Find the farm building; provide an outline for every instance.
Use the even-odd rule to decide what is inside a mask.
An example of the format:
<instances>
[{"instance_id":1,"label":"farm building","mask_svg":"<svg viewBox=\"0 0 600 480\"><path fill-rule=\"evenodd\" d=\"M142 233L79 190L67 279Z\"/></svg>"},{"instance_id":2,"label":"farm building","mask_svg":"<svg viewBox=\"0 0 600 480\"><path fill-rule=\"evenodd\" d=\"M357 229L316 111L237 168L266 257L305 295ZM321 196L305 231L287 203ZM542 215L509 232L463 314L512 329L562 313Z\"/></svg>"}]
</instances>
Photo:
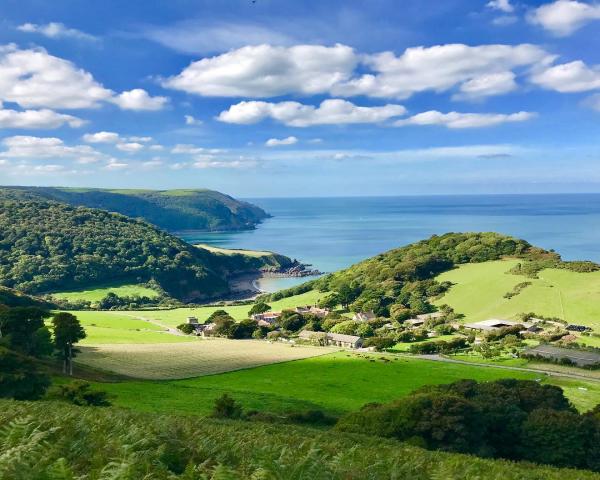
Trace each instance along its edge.
<instances>
[{"instance_id":1,"label":"farm building","mask_svg":"<svg viewBox=\"0 0 600 480\"><path fill-rule=\"evenodd\" d=\"M317 306L299 306L294 309L295 312L301 314L312 314L318 317L322 318L326 316L331 312L329 309L316 307Z\"/></svg>"},{"instance_id":2,"label":"farm building","mask_svg":"<svg viewBox=\"0 0 600 480\"><path fill-rule=\"evenodd\" d=\"M368 321L376 318L376 316L373 311L370 311L366 312L358 312L353 315L352 320L362 322L366 322Z\"/></svg>"},{"instance_id":3,"label":"farm building","mask_svg":"<svg viewBox=\"0 0 600 480\"><path fill-rule=\"evenodd\" d=\"M416 328L422 326L425 322L425 320L417 318L410 318L412 319L408 319L403 322L404 324L410 327Z\"/></svg>"},{"instance_id":4,"label":"farm building","mask_svg":"<svg viewBox=\"0 0 600 480\"><path fill-rule=\"evenodd\" d=\"M433 313L429 313L421 314L416 316L416 319L425 321L442 317L444 315L443 312L431 312Z\"/></svg>"},{"instance_id":5,"label":"farm building","mask_svg":"<svg viewBox=\"0 0 600 480\"><path fill-rule=\"evenodd\" d=\"M528 328L532 326L532 323L522 322L518 322L500 319L491 319L473 323L465 324L464 327L468 329L476 330L485 332L497 330L503 328L510 327L518 325L522 325L524 328Z\"/></svg>"},{"instance_id":6,"label":"farm building","mask_svg":"<svg viewBox=\"0 0 600 480\"><path fill-rule=\"evenodd\" d=\"M362 347L363 339L357 336L332 333L310 331L308 330L303 330L299 335L299 339L313 342L325 345L330 345L347 348L358 348Z\"/></svg>"},{"instance_id":7,"label":"farm building","mask_svg":"<svg viewBox=\"0 0 600 480\"><path fill-rule=\"evenodd\" d=\"M549 345L539 345L539 346L525 350L523 354L541 357L555 361L560 361L563 359L568 359L574 364L580 367L586 367L594 365L600 365L600 354L598 353L568 348L562 348Z\"/></svg>"},{"instance_id":8,"label":"farm building","mask_svg":"<svg viewBox=\"0 0 600 480\"><path fill-rule=\"evenodd\" d=\"M265 313L260 313L252 315L252 319L258 322L265 322L269 325L270 325L276 322L279 317L281 316L281 312L263 312Z\"/></svg>"},{"instance_id":9,"label":"farm building","mask_svg":"<svg viewBox=\"0 0 600 480\"><path fill-rule=\"evenodd\" d=\"M188 318L187 316L187 324L192 325L198 325L199 323L198 318L197 318L193 316L189 316Z\"/></svg>"},{"instance_id":10,"label":"farm building","mask_svg":"<svg viewBox=\"0 0 600 480\"><path fill-rule=\"evenodd\" d=\"M590 328L582 325L570 324L566 326L566 330L569 331L584 332L592 329Z\"/></svg>"}]
</instances>

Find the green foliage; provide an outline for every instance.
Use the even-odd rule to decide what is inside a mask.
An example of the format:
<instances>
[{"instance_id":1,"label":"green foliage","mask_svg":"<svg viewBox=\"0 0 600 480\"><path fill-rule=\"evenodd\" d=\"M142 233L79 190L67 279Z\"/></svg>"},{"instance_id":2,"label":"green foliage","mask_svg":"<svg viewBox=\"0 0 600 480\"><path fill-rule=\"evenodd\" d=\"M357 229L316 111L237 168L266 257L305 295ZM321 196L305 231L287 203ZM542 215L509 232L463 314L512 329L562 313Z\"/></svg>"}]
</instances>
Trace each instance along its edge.
<instances>
[{"instance_id":1,"label":"green foliage","mask_svg":"<svg viewBox=\"0 0 600 480\"><path fill-rule=\"evenodd\" d=\"M188 323L184 323L179 325L176 328L183 333L187 335L193 334L192 333L195 331L194 326Z\"/></svg>"},{"instance_id":2,"label":"green foliage","mask_svg":"<svg viewBox=\"0 0 600 480\"><path fill-rule=\"evenodd\" d=\"M154 278L169 295L182 299L208 298L225 292L229 289L221 274L217 272L221 266L218 259L207 251L195 248L179 239L144 222L108 212L42 201L0 201L0 285L31 293L80 288L84 286L118 280L144 282Z\"/></svg>"},{"instance_id":3,"label":"green foliage","mask_svg":"<svg viewBox=\"0 0 600 480\"><path fill-rule=\"evenodd\" d=\"M515 480L592 480L598 477L590 472L558 469L536 465L478 458L449 453L428 451L392 440L289 425L272 425L263 423L131 413L120 409L84 409L63 403L2 401L0 407L0 477L15 480L50 479L72 480L117 478L121 479L186 480L230 479L241 480L293 480L412 479L416 480L449 479L473 480L490 479Z\"/></svg>"},{"instance_id":4,"label":"green foliage","mask_svg":"<svg viewBox=\"0 0 600 480\"><path fill-rule=\"evenodd\" d=\"M236 419L241 417L243 412L242 407L232 398L228 394L224 394L215 400L212 416L216 418L221 418Z\"/></svg>"},{"instance_id":5,"label":"green foliage","mask_svg":"<svg viewBox=\"0 0 600 480\"><path fill-rule=\"evenodd\" d=\"M116 191L97 189L74 189L43 187L3 187L0 191L0 198L48 200L56 201L80 207L98 208L119 213L132 218L141 218L163 229L170 230L235 230L252 228L268 216L262 209L249 203L240 201L218 192L209 190L174 190L168 191L138 190Z\"/></svg>"},{"instance_id":6,"label":"green foliage","mask_svg":"<svg viewBox=\"0 0 600 480\"><path fill-rule=\"evenodd\" d=\"M32 358L7 349L0 345L0 397L7 398L13 398L19 400L34 400L42 397L51 383L48 376L40 372L35 362Z\"/></svg>"},{"instance_id":7,"label":"green foliage","mask_svg":"<svg viewBox=\"0 0 600 480\"><path fill-rule=\"evenodd\" d=\"M433 341L416 344L410 346L410 352L414 354L432 354L443 353L445 354L454 352L466 348L468 344L465 338L460 337L447 341L442 340L438 341Z\"/></svg>"},{"instance_id":8,"label":"green foliage","mask_svg":"<svg viewBox=\"0 0 600 480\"><path fill-rule=\"evenodd\" d=\"M254 304L251 308L248 313L249 318L250 317L255 314L258 314L266 312L271 310L271 306L264 302L258 301L258 302Z\"/></svg>"},{"instance_id":9,"label":"green foliage","mask_svg":"<svg viewBox=\"0 0 600 480\"><path fill-rule=\"evenodd\" d=\"M362 323L355 321L351 320L347 320L336 324L329 330L333 333L345 334L350 335L355 335L357 330Z\"/></svg>"},{"instance_id":10,"label":"green foliage","mask_svg":"<svg viewBox=\"0 0 600 480\"><path fill-rule=\"evenodd\" d=\"M94 390L88 382L80 381L75 381L67 384L59 385L57 391L58 396L78 406L100 406L104 407L110 405L107 393L102 391Z\"/></svg>"},{"instance_id":11,"label":"green foliage","mask_svg":"<svg viewBox=\"0 0 600 480\"><path fill-rule=\"evenodd\" d=\"M384 337L374 336L376 337L367 338L362 346L367 347L374 347L378 351L383 351L387 349L391 348L396 344L396 340L391 337Z\"/></svg>"},{"instance_id":12,"label":"green foliage","mask_svg":"<svg viewBox=\"0 0 600 480\"><path fill-rule=\"evenodd\" d=\"M24 294L15 290L0 286L0 306L11 307L37 307L46 309L50 309L56 307L53 303Z\"/></svg>"},{"instance_id":13,"label":"green foliage","mask_svg":"<svg viewBox=\"0 0 600 480\"><path fill-rule=\"evenodd\" d=\"M40 357L51 353L52 349L48 332L44 324L44 319L49 317L50 313L46 310L41 309L37 307L16 307L7 309L0 310L0 344L25 355Z\"/></svg>"},{"instance_id":14,"label":"green foliage","mask_svg":"<svg viewBox=\"0 0 600 480\"><path fill-rule=\"evenodd\" d=\"M299 331L301 329L306 325L306 320L304 316L292 310L284 310L281 316L277 319L277 323L282 329L293 332Z\"/></svg>"}]
</instances>

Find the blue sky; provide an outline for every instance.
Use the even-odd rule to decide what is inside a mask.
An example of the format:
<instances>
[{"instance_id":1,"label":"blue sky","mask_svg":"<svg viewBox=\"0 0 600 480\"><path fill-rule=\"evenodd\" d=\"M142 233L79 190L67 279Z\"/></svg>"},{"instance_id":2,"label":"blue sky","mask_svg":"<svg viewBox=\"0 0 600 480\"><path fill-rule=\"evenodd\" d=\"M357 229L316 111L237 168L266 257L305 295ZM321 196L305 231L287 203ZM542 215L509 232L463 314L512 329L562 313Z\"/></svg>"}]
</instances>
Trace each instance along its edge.
<instances>
[{"instance_id":1,"label":"blue sky","mask_svg":"<svg viewBox=\"0 0 600 480\"><path fill-rule=\"evenodd\" d=\"M0 0L0 184L146 188L212 188L243 197L600 191L600 2L592 1L445 0L441 2L376 0L363 1L220 0L159 2Z\"/></svg>"}]
</instances>

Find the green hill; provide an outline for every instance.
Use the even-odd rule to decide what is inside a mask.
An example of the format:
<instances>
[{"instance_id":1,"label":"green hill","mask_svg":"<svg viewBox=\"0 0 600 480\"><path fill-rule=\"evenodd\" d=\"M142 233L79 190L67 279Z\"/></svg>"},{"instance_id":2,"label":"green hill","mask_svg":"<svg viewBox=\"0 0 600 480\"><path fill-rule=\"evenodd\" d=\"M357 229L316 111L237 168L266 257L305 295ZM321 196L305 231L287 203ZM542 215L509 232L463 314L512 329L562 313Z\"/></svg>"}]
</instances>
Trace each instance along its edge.
<instances>
[{"instance_id":1,"label":"green hill","mask_svg":"<svg viewBox=\"0 0 600 480\"><path fill-rule=\"evenodd\" d=\"M78 207L43 200L0 200L0 285L32 294L80 288L86 286L118 281L139 283L154 279L171 296L184 300L211 298L228 292L226 273L221 267L219 258L207 251L196 248L179 239L144 222L101 210Z\"/></svg>"},{"instance_id":2,"label":"green hill","mask_svg":"<svg viewBox=\"0 0 600 480\"><path fill-rule=\"evenodd\" d=\"M0 307L29 307L52 308L56 307L51 303L25 294L5 287L0 287Z\"/></svg>"},{"instance_id":3,"label":"green hill","mask_svg":"<svg viewBox=\"0 0 600 480\"><path fill-rule=\"evenodd\" d=\"M0 406L0 478L22 479L45 478L68 479L80 478L227 479L284 479L288 480L353 479L403 479L428 480L433 478L475 480L483 479L524 480L593 480L600 476L589 471L562 469L508 461L482 459L465 455L428 451L389 439L284 425L146 414L136 414L112 407L102 408L77 407L55 402L20 402L3 400Z\"/></svg>"},{"instance_id":4,"label":"green hill","mask_svg":"<svg viewBox=\"0 0 600 480\"><path fill-rule=\"evenodd\" d=\"M251 229L270 215L255 205L235 199L219 192L203 189L175 190L116 190L43 187L0 187L0 198L25 199L38 199L52 200L76 206L82 206L101 209L122 214L134 218L141 218L163 229L171 231L187 229L217 231Z\"/></svg>"}]
</instances>

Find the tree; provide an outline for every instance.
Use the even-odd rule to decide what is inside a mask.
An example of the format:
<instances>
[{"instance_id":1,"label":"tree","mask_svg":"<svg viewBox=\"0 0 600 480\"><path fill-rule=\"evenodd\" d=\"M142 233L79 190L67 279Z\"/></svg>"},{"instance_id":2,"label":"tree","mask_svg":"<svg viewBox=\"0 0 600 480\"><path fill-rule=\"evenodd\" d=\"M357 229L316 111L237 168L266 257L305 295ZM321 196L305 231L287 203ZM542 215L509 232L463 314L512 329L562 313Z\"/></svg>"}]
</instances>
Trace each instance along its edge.
<instances>
[{"instance_id":1,"label":"tree","mask_svg":"<svg viewBox=\"0 0 600 480\"><path fill-rule=\"evenodd\" d=\"M19 400L35 400L42 397L50 384L50 380L48 376L40 372L37 367L35 362L32 358L7 349L0 346L0 397L7 398L13 398Z\"/></svg>"},{"instance_id":2,"label":"tree","mask_svg":"<svg viewBox=\"0 0 600 480\"><path fill-rule=\"evenodd\" d=\"M348 320L337 324L332 327L330 331L333 333L343 334L350 335L355 335L356 330L362 323L352 320Z\"/></svg>"},{"instance_id":3,"label":"tree","mask_svg":"<svg viewBox=\"0 0 600 480\"><path fill-rule=\"evenodd\" d=\"M230 315L223 311L220 311L224 313L213 318L214 314L209 317L209 320L212 319L215 325L211 333L216 336L229 337L231 336L236 322Z\"/></svg>"},{"instance_id":4,"label":"tree","mask_svg":"<svg viewBox=\"0 0 600 480\"><path fill-rule=\"evenodd\" d=\"M252 306L248 313L248 317L252 317L252 315L263 313L271 310L272 307L266 303L261 301L259 301Z\"/></svg>"},{"instance_id":5,"label":"tree","mask_svg":"<svg viewBox=\"0 0 600 480\"><path fill-rule=\"evenodd\" d=\"M38 357L51 353L51 345L47 330L44 324L44 319L50 316L48 311L35 307L16 307L0 311L0 341L8 348L14 350L23 354Z\"/></svg>"},{"instance_id":6,"label":"tree","mask_svg":"<svg viewBox=\"0 0 600 480\"><path fill-rule=\"evenodd\" d=\"M337 291L337 298L339 302L343 307L347 309L352 302L357 298L360 293L360 289L356 286L352 286L347 283L343 283L338 286Z\"/></svg>"},{"instance_id":7,"label":"tree","mask_svg":"<svg viewBox=\"0 0 600 480\"><path fill-rule=\"evenodd\" d=\"M236 419L241 417L243 412L241 406L232 398L228 394L224 394L215 400L212 416L218 418L223 418Z\"/></svg>"},{"instance_id":8,"label":"tree","mask_svg":"<svg viewBox=\"0 0 600 480\"><path fill-rule=\"evenodd\" d=\"M54 329L54 340L55 346L58 351L59 358L63 359L63 373L73 374L73 369L72 360L75 356L76 352L73 345L87 336L84 330L76 316L66 312L60 312L55 315L52 321Z\"/></svg>"},{"instance_id":9,"label":"tree","mask_svg":"<svg viewBox=\"0 0 600 480\"><path fill-rule=\"evenodd\" d=\"M257 321L250 319L245 319L233 325L232 329L231 327L229 338L238 339L247 339L251 338L254 332L258 327Z\"/></svg>"},{"instance_id":10,"label":"tree","mask_svg":"<svg viewBox=\"0 0 600 480\"><path fill-rule=\"evenodd\" d=\"M287 310L281 313L283 314L278 318L277 322L284 330L293 331L297 331L301 329L306 323L305 318L300 314L291 310Z\"/></svg>"}]
</instances>

